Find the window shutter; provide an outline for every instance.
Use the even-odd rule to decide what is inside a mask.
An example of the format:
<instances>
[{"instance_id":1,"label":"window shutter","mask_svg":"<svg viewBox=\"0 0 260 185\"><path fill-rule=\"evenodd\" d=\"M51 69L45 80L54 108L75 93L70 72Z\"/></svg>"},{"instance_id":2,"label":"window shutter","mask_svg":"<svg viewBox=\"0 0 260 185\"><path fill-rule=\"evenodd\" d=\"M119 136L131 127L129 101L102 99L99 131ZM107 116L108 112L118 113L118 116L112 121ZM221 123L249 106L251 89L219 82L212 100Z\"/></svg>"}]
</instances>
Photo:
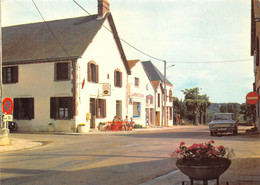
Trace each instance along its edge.
<instances>
[{"instance_id":1,"label":"window shutter","mask_svg":"<svg viewBox=\"0 0 260 185\"><path fill-rule=\"evenodd\" d=\"M67 63L68 67L68 70L67 75L68 73L68 78L66 79L70 80L71 78L71 66L69 62Z\"/></svg>"},{"instance_id":2,"label":"window shutter","mask_svg":"<svg viewBox=\"0 0 260 185\"><path fill-rule=\"evenodd\" d=\"M98 118L102 117L100 115L99 107L100 109L99 104L99 103L101 100L100 99L96 99L96 117Z\"/></svg>"},{"instance_id":3,"label":"window shutter","mask_svg":"<svg viewBox=\"0 0 260 185\"><path fill-rule=\"evenodd\" d=\"M50 100L50 118L55 119L57 118L57 105L58 101L56 100L59 100L55 97L51 97Z\"/></svg>"},{"instance_id":4,"label":"window shutter","mask_svg":"<svg viewBox=\"0 0 260 185\"><path fill-rule=\"evenodd\" d=\"M104 116L102 117L106 118L106 99L103 99L103 108Z\"/></svg>"},{"instance_id":5,"label":"window shutter","mask_svg":"<svg viewBox=\"0 0 260 185\"><path fill-rule=\"evenodd\" d=\"M2 76L3 80L2 78L4 84L5 82L6 84L6 75L7 77L6 70L8 68L4 67L2 69L2 74L3 72Z\"/></svg>"},{"instance_id":6,"label":"window shutter","mask_svg":"<svg viewBox=\"0 0 260 185\"><path fill-rule=\"evenodd\" d=\"M56 82L57 78L57 63L54 63L54 79Z\"/></svg>"},{"instance_id":7,"label":"window shutter","mask_svg":"<svg viewBox=\"0 0 260 185\"><path fill-rule=\"evenodd\" d=\"M89 83L91 80L91 63L88 63L88 69L87 74L88 78L87 79Z\"/></svg>"},{"instance_id":8,"label":"window shutter","mask_svg":"<svg viewBox=\"0 0 260 185\"><path fill-rule=\"evenodd\" d=\"M259 66L259 40L257 36L256 45L256 66Z\"/></svg>"},{"instance_id":9,"label":"window shutter","mask_svg":"<svg viewBox=\"0 0 260 185\"><path fill-rule=\"evenodd\" d=\"M117 71L114 71L114 84L115 88L117 86L116 82L117 80Z\"/></svg>"},{"instance_id":10,"label":"window shutter","mask_svg":"<svg viewBox=\"0 0 260 185\"><path fill-rule=\"evenodd\" d=\"M16 83L18 82L18 66L14 66L13 69L13 82Z\"/></svg>"},{"instance_id":11,"label":"window shutter","mask_svg":"<svg viewBox=\"0 0 260 185\"><path fill-rule=\"evenodd\" d=\"M28 98L29 102L29 112L28 110L29 116L28 114L29 118L30 119L34 119L34 98Z\"/></svg>"},{"instance_id":12,"label":"window shutter","mask_svg":"<svg viewBox=\"0 0 260 185\"><path fill-rule=\"evenodd\" d=\"M122 87L122 72L118 73L120 74L120 87Z\"/></svg>"},{"instance_id":13,"label":"window shutter","mask_svg":"<svg viewBox=\"0 0 260 185\"><path fill-rule=\"evenodd\" d=\"M74 113L74 102L72 97L68 97L68 117L69 119L73 119Z\"/></svg>"},{"instance_id":14,"label":"window shutter","mask_svg":"<svg viewBox=\"0 0 260 185\"><path fill-rule=\"evenodd\" d=\"M99 83L99 66L98 65L94 66L96 67L96 83Z\"/></svg>"},{"instance_id":15,"label":"window shutter","mask_svg":"<svg viewBox=\"0 0 260 185\"><path fill-rule=\"evenodd\" d=\"M15 120L16 118L18 121L19 117L19 110L20 104L19 106L20 102L20 99L18 98L14 98L14 114L13 112L14 116L13 114Z\"/></svg>"}]
</instances>

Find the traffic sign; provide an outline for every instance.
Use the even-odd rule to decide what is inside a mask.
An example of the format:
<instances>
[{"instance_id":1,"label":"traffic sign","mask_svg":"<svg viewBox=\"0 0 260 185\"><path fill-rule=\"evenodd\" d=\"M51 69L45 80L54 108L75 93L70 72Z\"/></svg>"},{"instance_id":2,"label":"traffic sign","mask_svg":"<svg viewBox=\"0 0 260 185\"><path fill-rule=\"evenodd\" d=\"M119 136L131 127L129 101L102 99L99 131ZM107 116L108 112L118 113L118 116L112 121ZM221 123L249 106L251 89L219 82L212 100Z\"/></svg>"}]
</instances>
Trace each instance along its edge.
<instances>
[{"instance_id":1,"label":"traffic sign","mask_svg":"<svg viewBox=\"0 0 260 185\"><path fill-rule=\"evenodd\" d=\"M11 98L7 97L2 101L2 111L6 114L11 114L13 110L13 102Z\"/></svg>"},{"instance_id":2,"label":"traffic sign","mask_svg":"<svg viewBox=\"0 0 260 185\"><path fill-rule=\"evenodd\" d=\"M259 95L257 93L253 92L249 92L246 97L246 101L248 104L253 105L257 103L259 99Z\"/></svg>"}]
</instances>

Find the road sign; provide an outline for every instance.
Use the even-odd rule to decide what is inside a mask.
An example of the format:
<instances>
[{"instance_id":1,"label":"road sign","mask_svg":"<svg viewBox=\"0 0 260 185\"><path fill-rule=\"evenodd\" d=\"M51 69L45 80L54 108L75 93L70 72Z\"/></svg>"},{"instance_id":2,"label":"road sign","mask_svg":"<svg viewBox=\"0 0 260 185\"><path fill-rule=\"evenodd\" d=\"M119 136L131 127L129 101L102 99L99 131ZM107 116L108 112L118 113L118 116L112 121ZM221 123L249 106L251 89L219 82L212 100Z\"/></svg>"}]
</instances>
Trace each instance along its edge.
<instances>
[{"instance_id":1,"label":"road sign","mask_svg":"<svg viewBox=\"0 0 260 185\"><path fill-rule=\"evenodd\" d=\"M246 102L251 105L253 105L257 103L259 99L259 98L258 94L254 92L251 92L247 94L246 98Z\"/></svg>"},{"instance_id":2,"label":"road sign","mask_svg":"<svg viewBox=\"0 0 260 185\"><path fill-rule=\"evenodd\" d=\"M2 111L6 114L11 114L13 110L13 102L11 98L7 97L2 101Z\"/></svg>"},{"instance_id":3,"label":"road sign","mask_svg":"<svg viewBox=\"0 0 260 185\"><path fill-rule=\"evenodd\" d=\"M13 116L11 115L4 115L3 121L13 121Z\"/></svg>"}]
</instances>

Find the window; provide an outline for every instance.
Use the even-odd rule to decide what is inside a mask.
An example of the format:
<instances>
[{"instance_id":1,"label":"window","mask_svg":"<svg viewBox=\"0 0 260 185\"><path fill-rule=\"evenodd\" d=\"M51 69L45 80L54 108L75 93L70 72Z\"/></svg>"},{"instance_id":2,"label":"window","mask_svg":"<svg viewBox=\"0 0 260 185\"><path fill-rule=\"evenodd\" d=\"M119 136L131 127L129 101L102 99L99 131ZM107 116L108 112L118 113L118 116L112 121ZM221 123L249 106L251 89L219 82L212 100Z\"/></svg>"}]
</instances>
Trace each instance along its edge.
<instances>
[{"instance_id":1,"label":"window","mask_svg":"<svg viewBox=\"0 0 260 185\"><path fill-rule=\"evenodd\" d=\"M152 104L153 104L153 96L151 95L147 95L146 98L146 103L147 105Z\"/></svg>"},{"instance_id":2,"label":"window","mask_svg":"<svg viewBox=\"0 0 260 185\"><path fill-rule=\"evenodd\" d=\"M135 82L134 82L136 87L139 87L139 78L136 78L135 76Z\"/></svg>"},{"instance_id":3,"label":"window","mask_svg":"<svg viewBox=\"0 0 260 185\"><path fill-rule=\"evenodd\" d=\"M173 102L172 91L173 90L169 90L169 101L172 102Z\"/></svg>"},{"instance_id":4,"label":"window","mask_svg":"<svg viewBox=\"0 0 260 185\"><path fill-rule=\"evenodd\" d=\"M171 107L169 108L170 112L170 120L174 119L173 118L173 108Z\"/></svg>"},{"instance_id":5,"label":"window","mask_svg":"<svg viewBox=\"0 0 260 185\"><path fill-rule=\"evenodd\" d=\"M73 114L73 98L71 97L51 97L50 102L50 118L57 119L72 119L74 115Z\"/></svg>"},{"instance_id":6,"label":"window","mask_svg":"<svg viewBox=\"0 0 260 185\"><path fill-rule=\"evenodd\" d=\"M88 65L88 80L89 82L98 83L99 81L99 66L92 62L89 62Z\"/></svg>"},{"instance_id":7,"label":"window","mask_svg":"<svg viewBox=\"0 0 260 185\"><path fill-rule=\"evenodd\" d=\"M62 63L55 63L55 80L70 80L70 74L69 70L70 72L69 62L66 62Z\"/></svg>"},{"instance_id":8,"label":"window","mask_svg":"<svg viewBox=\"0 0 260 185\"><path fill-rule=\"evenodd\" d=\"M106 116L106 100L104 99L97 99L96 107L97 109L97 116L96 114L97 118L105 118Z\"/></svg>"},{"instance_id":9,"label":"window","mask_svg":"<svg viewBox=\"0 0 260 185\"><path fill-rule=\"evenodd\" d=\"M21 120L29 120L34 119L34 98L14 98L14 119Z\"/></svg>"},{"instance_id":10,"label":"window","mask_svg":"<svg viewBox=\"0 0 260 185\"><path fill-rule=\"evenodd\" d=\"M117 70L115 70L114 73L114 86L117 87L122 87L122 72L121 72Z\"/></svg>"},{"instance_id":11,"label":"window","mask_svg":"<svg viewBox=\"0 0 260 185\"><path fill-rule=\"evenodd\" d=\"M141 103L139 102L133 102L133 117L136 118L140 117L141 111Z\"/></svg>"},{"instance_id":12,"label":"window","mask_svg":"<svg viewBox=\"0 0 260 185\"><path fill-rule=\"evenodd\" d=\"M3 82L4 84L13 83L17 83L18 81L18 66L14 66L10 67L3 67L3 75L2 73Z\"/></svg>"}]
</instances>

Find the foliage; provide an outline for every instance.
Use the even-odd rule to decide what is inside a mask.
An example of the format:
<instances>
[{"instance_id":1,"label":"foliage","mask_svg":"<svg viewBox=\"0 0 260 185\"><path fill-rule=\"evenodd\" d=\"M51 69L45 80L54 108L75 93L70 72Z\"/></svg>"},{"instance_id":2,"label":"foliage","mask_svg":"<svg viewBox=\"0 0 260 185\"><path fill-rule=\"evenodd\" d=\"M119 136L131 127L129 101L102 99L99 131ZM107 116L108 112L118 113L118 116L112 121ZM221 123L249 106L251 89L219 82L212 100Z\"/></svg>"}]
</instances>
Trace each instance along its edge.
<instances>
[{"instance_id":1,"label":"foliage","mask_svg":"<svg viewBox=\"0 0 260 185\"><path fill-rule=\"evenodd\" d=\"M78 124L78 126L86 126L86 124L85 123L82 123Z\"/></svg>"},{"instance_id":2,"label":"foliage","mask_svg":"<svg viewBox=\"0 0 260 185\"><path fill-rule=\"evenodd\" d=\"M240 104L236 103L224 103L226 104L221 104L220 108L220 112L223 113L234 113L235 117L236 118L237 118L240 112Z\"/></svg>"},{"instance_id":3,"label":"foliage","mask_svg":"<svg viewBox=\"0 0 260 185\"><path fill-rule=\"evenodd\" d=\"M134 124L134 128L142 128L144 127L140 124Z\"/></svg>"},{"instance_id":4,"label":"foliage","mask_svg":"<svg viewBox=\"0 0 260 185\"><path fill-rule=\"evenodd\" d=\"M207 109L210 105L209 97L205 94L204 95L200 95L199 92L200 88L196 87L194 88L182 90L185 96L185 100L184 101L187 108L188 113L187 114L187 118L191 119L190 118L190 112L192 112L193 122L194 125L197 125L199 116L200 114L200 121L201 125L203 123L205 124L207 121Z\"/></svg>"},{"instance_id":5,"label":"foliage","mask_svg":"<svg viewBox=\"0 0 260 185\"><path fill-rule=\"evenodd\" d=\"M244 115L243 116L243 119L245 120L254 119L252 120L256 119L254 118L256 110L256 106L254 105L250 105L246 103L242 103L244 104L241 104L241 109L240 114Z\"/></svg>"},{"instance_id":6,"label":"foliage","mask_svg":"<svg viewBox=\"0 0 260 185\"><path fill-rule=\"evenodd\" d=\"M204 164L221 159L226 158L231 158L234 154L233 150L223 146L223 145L216 147L212 144L216 143L212 140L210 142L204 143L194 144L188 147L187 146L186 147L184 142L181 142L179 147L178 150L172 152L170 156L174 159L178 160L179 163L184 163L188 161L192 161L192 162L196 161L200 164Z\"/></svg>"}]
</instances>

